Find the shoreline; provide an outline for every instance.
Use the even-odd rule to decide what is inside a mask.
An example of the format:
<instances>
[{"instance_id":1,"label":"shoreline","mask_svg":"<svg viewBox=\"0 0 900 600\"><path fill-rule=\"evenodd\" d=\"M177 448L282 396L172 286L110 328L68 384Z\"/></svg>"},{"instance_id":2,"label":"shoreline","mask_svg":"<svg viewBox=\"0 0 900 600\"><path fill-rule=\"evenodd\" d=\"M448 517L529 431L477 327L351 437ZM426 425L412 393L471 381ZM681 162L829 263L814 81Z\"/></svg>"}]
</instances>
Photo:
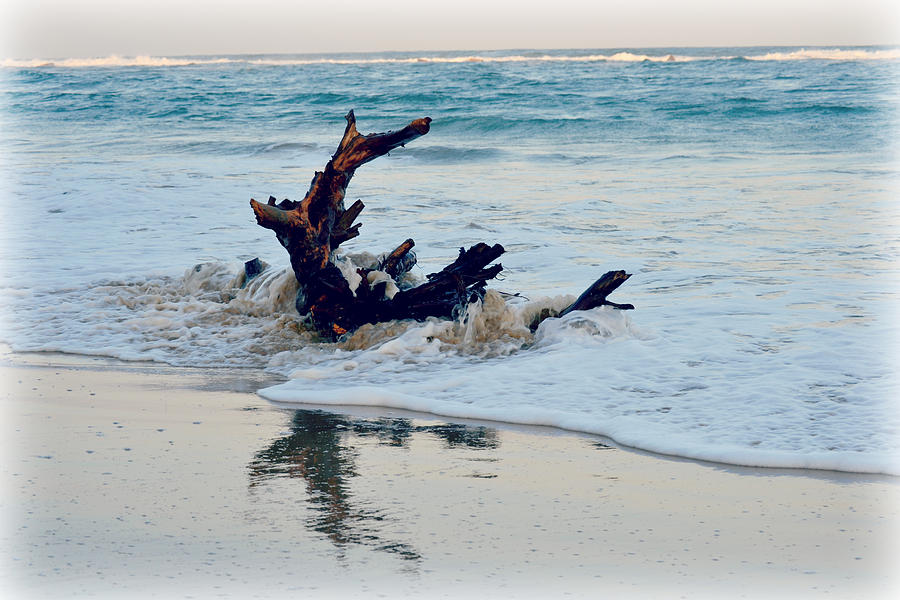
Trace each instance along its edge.
<instances>
[{"instance_id":1,"label":"shoreline","mask_svg":"<svg viewBox=\"0 0 900 600\"><path fill-rule=\"evenodd\" d=\"M305 593L319 597L375 597L400 590L409 597L593 597L602 592L624 597L782 597L887 597L900 588L890 560L898 548L900 481L892 476L795 469L755 469L665 456L619 447L600 437L539 426L521 426L365 407L277 406L256 395L255 390L279 380L249 369L189 369L80 356L5 354L2 368L6 433L4 449L4 578L19 597L286 597Z\"/></svg>"},{"instance_id":2,"label":"shoreline","mask_svg":"<svg viewBox=\"0 0 900 600\"><path fill-rule=\"evenodd\" d=\"M196 389L245 392L260 396L261 401L273 407L285 410L312 410L363 415L392 415L415 419L446 420L513 431L567 435L600 440L615 448L662 460L683 461L747 474L761 471L773 475L811 475L819 472L825 477L839 478L845 476L850 478L871 477L900 483L900 476L886 472L843 470L818 467L784 467L721 461L653 450L627 444L606 435L560 425L528 424L483 417L456 416L452 411L445 413L369 404L304 403L276 400L258 392L263 389L292 381L287 377L259 371L258 367L182 367L146 360L129 361L101 355L87 355L58 351L14 352L6 344L0 344L0 367L5 365L59 367L66 367L82 369L131 371L136 373L154 372L202 377L208 382ZM222 378L215 384L211 373Z\"/></svg>"}]
</instances>

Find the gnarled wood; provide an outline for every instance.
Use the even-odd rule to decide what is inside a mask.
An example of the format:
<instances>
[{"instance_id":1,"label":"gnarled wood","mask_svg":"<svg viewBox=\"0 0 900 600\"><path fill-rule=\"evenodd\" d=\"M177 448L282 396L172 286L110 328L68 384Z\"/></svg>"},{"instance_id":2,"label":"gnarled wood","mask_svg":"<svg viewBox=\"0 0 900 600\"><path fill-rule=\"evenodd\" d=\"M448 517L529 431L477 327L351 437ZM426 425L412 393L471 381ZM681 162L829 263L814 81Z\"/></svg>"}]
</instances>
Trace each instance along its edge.
<instances>
[{"instance_id":1,"label":"gnarled wood","mask_svg":"<svg viewBox=\"0 0 900 600\"><path fill-rule=\"evenodd\" d=\"M364 206L360 200L345 211L344 204L345 190L357 167L429 132L431 119L427 117L415 120L399 131L364 135L357 132L355 115L352 109L346 116L347 126L336 151L323 170L316 173L304 198L299 202L284 201L277 206L272 197L266 205L251 199L250 203L259 225L274 230L279 241L288 250L295 275L300 283L304 284L328 264L333 250L345 241L358 235L359 225L352 225Z\"/></svg>"},{"instance_id":2,"label":"gnarled wood","mask_svg":"<svg viewBox=\"0 0 900 600\"><path fill-rule=\"evenodd\" d=\"M502 269L502 264L486 267L506 250L500 245L489 246L483 243L479 243L467 250L460 248L459 258L439 272L427 275L427 283L400 292L393 298L394 310L408 318L423 319L432 316L452 316L455 309L464 307L469 303L483 296L487 280L494 278Z\"/></svg>"},{"instance_id":3,"label":"gnarled wood","mask_svg":"<svg viewBox=\"0 0 900 600\"><path fill-rule=\"evenodd\" d=\"M502 246L479 243L467 249L461 248L457 259L442 270L428 275L424 284L409 289L398 289L397 283L416 263L413 239L408 239L384 257L374 270L358 269L362 281L354 291L333 260L333 252L343 243L358 236L361 224L354 222L365 206L359 199L348 210L343 206L347 185L358 167L429 132L431 119L427 117L416 119L400 130L364 135L358 132L352 109L346 116L347 126L334 154L321 172L316 172L304 199L298 202L286 199L278 204L273 196L264 204L251 199L250 203L259 225L274 231L278 240L288 251L292 268L299 285L296 300L297 311L308 316L322 337L334 338L367 323L406 318L449 317L457 315L469 303L484 296L486 282L501 273L502 264L491 265L504 251ZM599 279L569 307L557 315L547 312L534 321L533 328L544 318L563 315L574 310L585 310L605 304L624 309L634 307L607 301L605 297L631 276L622 271L611 271Z\"/></svg>"}]
</instances>

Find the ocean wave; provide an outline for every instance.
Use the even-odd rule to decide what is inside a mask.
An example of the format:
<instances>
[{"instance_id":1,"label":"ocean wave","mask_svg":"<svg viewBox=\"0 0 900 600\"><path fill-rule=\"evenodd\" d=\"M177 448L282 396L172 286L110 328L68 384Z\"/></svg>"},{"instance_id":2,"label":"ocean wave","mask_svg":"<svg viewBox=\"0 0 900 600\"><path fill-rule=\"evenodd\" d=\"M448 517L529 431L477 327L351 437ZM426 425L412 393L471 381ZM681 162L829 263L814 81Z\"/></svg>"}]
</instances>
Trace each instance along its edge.
<instances>
[{"instance_id":1,"label":"ocean wave","mask_svg":"<svg viewBox=\"0 0 900 600\"><path fill-rule=\"evenodd\" d=\"M195 65L206 65L227 64L246 61L212 57L198 58L160 57L143 55L131 57L125 57L117 55L111 55L106 57L47 59L5 59L0 62L1 67L22 68L58 67L62 68L111 67L171 67Z\"/></svg>"},{"instance_id":2,"label":"ocean wave","mask_svg":"<svg viewBox=\"0 0 900 600\"><path fill-rule=\"evenodd\" d=\"M818 48L808 49L804 48L787 52L770 52L760 55L749 55L745 57L749 60L764 61L824 60L837 61L884 60L895 60L900 59L900 48L896 49L841 49L837 48L825 49Z\"/></svg>"},{"instance_id":3,"label":"ocean wave","mask_svg":"<svg viewBox=\"0 0 900 600\"><path fill-rule=\"evenodd\" d=\"M255 149L255 153L260 154L274 154L283 153L306 152L318 152L326 149L326 147L320 144L309 142L276 142L266 144Z\"/></svg>"},{"instance_id":4,"label":"ocean wave","mask_svg":"<svg viewBox=\"0 0 900 600\"><path fill-rule=\"evenodd\" d=\"M575 116L536 116L532 115L507 113L508 114L471 114L455 116L447 116L439 120L438 126L445 130L458 135L464 135L468 132L492 133L513 131L520 135L526 135L539 132L555 132L573 127L590 126L596 126L595 121L587 117Z\"/></svg>"},{"instance_id":5,"label":"ocean wave","mask_svg":"<svg viewBox=\"0 0 900 600\"><path fill-rule=\"evenodd\" d=\"M746 445L731 443L725 435L720 438L703 437L682 429L682 425L637 418L633 409L616 410L572 411L556 408L551 401L540 405L518 403L445 400L441 398L448 386L464 384L472 387L471 374L458 375L442 386L440 382L421 383L413 390L404 391L406 386L364 385L321 383L317 379L330 379L328 373L294 373L295 379L259 391L261 396L280 406L377 406L435 415L441 417L532 426L543 426L606 437L624 446L674 457L747 467L816 470L893 475L900 475L897 457L893 453L854 449L821 449L809 450L798 447L760 448L761 442L757 439ZM497 381L523 391L509 380L484 372L480 388L485 396L498 391ZM747 427L752 433L761 433L763 428ZM669 414L670 410L654 409L661 414Z\"/></svg>"},{"instance_id":6,"label":"ocean wave","mask_svg":"<svg viewBox=\"0 0 900 600\"><path fill-rule=\"evenodd\" d=\"M788 112L803 113L810 113L819 115L826 114L840 115L841 114L864 114L878 112L875 108L869 106L840 104L802 104L804 105L795 106L784 109Z\"/></svg>"},{"instance_id":7,"label":"ocean wave","mask_svg":"<svg viewBox=\"0 0 900 600\"><path fill-rule=\"evenodd\" d=\"M452 56L431 55L398 57L380 56L327 57L305 58L278 58L272 57L247 59L247 63L255 65L280 66L325 64L347 65L364 64L454 64L479 63L559 62L686 62L700 59L691 56L667 54L657 55L638 54L623 51L610 54L578 54L568 55L546 54L483 55L479 54Z\"/></svg>"},{"instance_id":8,"label":"ocean wave","mask_svg":"<svg viewBox=\"0 0 900 600\"><path fill-rule=\"evenodd\" d=\"M185 66L241 64L260 66L350 65L403 64L509 63L528 62L680 62L699 60L695 57L667 55L656 56L626 52L618 52L610 55L599 54L583 55L510 55L420 56L398 57L373 56L329 57L203 57L191 58L143 56L131 57L113 56L93 58L38 59L6 59L0 62L0 66L14 68L36 68L47 67L70 68L101 67L181 67Z\"/></svg>"},{"instance_id":9,"label":"ocean wave","mask_svg":"<svg viewBox=\"0 0 900 600\"><path fill-rule=\"evenodd\" d=\"M47 317L34 324L8 324L1 336L16 351L57 351L130 360L150 360L177 366L250 366L285 373L299 365L333 353L368 352L381 356L403 354L405 363L434 359L434 351L447 356L489 357L507 355L541 341L541 335L535 336L527 326L545 307L559 312L575 299L567 295L515 304L506 302L499 293L490 289L482 301L471 304L458 320L398 321L365 325L336 343L322 342L294 307L297 283L290 268L268 268L248 282L241 267L227 263L213 262L195 265L179 277L152 277L136 281L107 281L88 286L39 293L0 287L0 300L15 312L36 310ZM339 261L346 272L355 274L357 266L373 267L380 259L368 253L342 255Z\"/></svg>"},{"instance_id":10,"label":"ocean wave","mask_svg":"<svg viewBox=\"0 0 900 600\"><path fill-rule=\"evenodd\" d=\"M494 160L503 154L503 150L496 148L473 148L446 146L414 146L406 149L404 153L407 157L425 162L443 164L466 163L472 161L481 161Z\"/></svg>"},{"instance_id":11,"label":"ocean wave","mask_svg":"<svg viewBox=\"0 0 900 600\"><path fill-rule=\"evenodd\" d=\"M306 345L315 337L300 324L294 306L296 280L288 269L268 269L247 283L242 270L225 263L204 263L188 269L182 277L157 276L133 281L107 281L88 286L33 293L24 298L1 295L13 310L35 310L47 317L29 325L16 323L6 327L3 336L15 351L51 351L104 356L126 360L149 360L180 366L265 366L267 356Z\"/></svg>"},{"instance_id":12,"label":"ocean wave","mask_svg":"<svg viewBox=\"0 0 900 600\"><path fill-rule=\"evenodd\" d=\"M471 314L477 326L434 322L414 325L364 343L364 349L336 352L293 370L287 382L261 390L260 395L280 405L378 406L457 418L552 427L608 437L623 445L672 456L752 467L815 469L900 475L897 451L884 427L873 426L883 417L880 404L864 399L850 401L852 406L815 400L799 403L790 383L783 382L781 391L768 386L766 402L756 402L755 392L736 393L735 385L700 376L646 376L641 364L668 343L662 336L647 335L633 325L628 313L604 307L542 322L527 350L521 350L521 340L491 337L490 354L466 355L446 351L448 341L456 347L478 341L479 332L517 329L516 308L490 306L491 300ZM847 435L850 421L868 422L867 436ZM492 316L482 321L479 309Z\"/></svg>"},{"instance_id":13,"label":"ocean wave","mask_svg":"<svg viewBox=\"0 0 900 600\"><path fill-rule=\"evenodd\" d=\"M668 52L652 53L622 50L605 53L574 53L464 54L452 55L430 54L397 56L374 54L346 55L284 56L280 55L164 57L142 55L132 57L113 55L105 57L46 59L5 59L0 62L0 67L27 69L47 67L65 68L130 67L176 67L212 65L299 66L310 65L445 64L545 62L682 63L688 62L718 60L785 61L814 60L851 61L900 59L900 48L805 48L772 50L748 48L747 53L723 55L711 54L699 55ZM754 49L763 52L753 54Z\"/></svg>"}]
</instances>

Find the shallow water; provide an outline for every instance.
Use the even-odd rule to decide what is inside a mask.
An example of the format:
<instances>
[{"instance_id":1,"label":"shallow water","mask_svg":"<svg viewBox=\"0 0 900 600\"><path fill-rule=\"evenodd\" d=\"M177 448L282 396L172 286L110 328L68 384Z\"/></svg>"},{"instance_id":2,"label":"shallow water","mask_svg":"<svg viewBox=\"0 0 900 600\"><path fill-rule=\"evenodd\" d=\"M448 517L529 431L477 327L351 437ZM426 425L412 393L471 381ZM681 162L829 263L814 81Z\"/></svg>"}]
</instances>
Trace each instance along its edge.
<instances>
[{"instance_id":1,"label":"shallow water","mask_svg":"<svg viewBox=\"0 0 900 600\"><path fill-rule=\"evenodd\" d=\"M261 393L282 402L381 405L462 417L542 424L607 435L621 443L659 452L738 464L900 473L896 376L898 268L896 136L900 55L896 48L582 50L578 51L133 59L7 63L2 70L3 240L3 340L20 351L62 351L191 366L239 365L289 376L291 381ZM504 244L503 275L492 287L525 297L472 308L464 321L373 326L336 345L317 343L293 310L293 286L286 255L269 231L256 227L248 198L301 198L315 169L323 167L343 131L343 114L354 107L361 132L393 130L422 115L434 118L430 134L358 170L347 193L366 202L361 236L345 245L348 253L387 251L409 236L416 240L419 278L453 260L459 247L482 241ZM606 308L544 323L534 336L523 327L535 306L564 303L609 269L635 274L611 299L638 307L630 314ZM242 291L236 287L240 263L259 255L272 268Z\"/></svg>"}]
</instances>

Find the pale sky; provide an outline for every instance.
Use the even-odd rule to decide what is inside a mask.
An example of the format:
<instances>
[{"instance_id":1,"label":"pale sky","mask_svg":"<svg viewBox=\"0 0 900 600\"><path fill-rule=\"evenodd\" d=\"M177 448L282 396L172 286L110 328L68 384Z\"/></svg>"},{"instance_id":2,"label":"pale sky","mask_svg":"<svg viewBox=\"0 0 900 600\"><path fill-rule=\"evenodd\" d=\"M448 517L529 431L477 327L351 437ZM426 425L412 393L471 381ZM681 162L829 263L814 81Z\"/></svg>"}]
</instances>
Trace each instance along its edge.
<instances>
[{"instance_id":1,"label":"pale sky","mask_svg":"<svg viewBox=\"0 0 900 600\"><path fill-rule=\"evenodd\" d=\"M394 50L453 50L652 47L657 46L731 46L768 45L831 46L900 44L900 13L898 0L567 0L366 0L26 0L0 0L0 58L77 58L144 55L167 56L198 54L346 52Z\"/></svg>"}]
</instances>

